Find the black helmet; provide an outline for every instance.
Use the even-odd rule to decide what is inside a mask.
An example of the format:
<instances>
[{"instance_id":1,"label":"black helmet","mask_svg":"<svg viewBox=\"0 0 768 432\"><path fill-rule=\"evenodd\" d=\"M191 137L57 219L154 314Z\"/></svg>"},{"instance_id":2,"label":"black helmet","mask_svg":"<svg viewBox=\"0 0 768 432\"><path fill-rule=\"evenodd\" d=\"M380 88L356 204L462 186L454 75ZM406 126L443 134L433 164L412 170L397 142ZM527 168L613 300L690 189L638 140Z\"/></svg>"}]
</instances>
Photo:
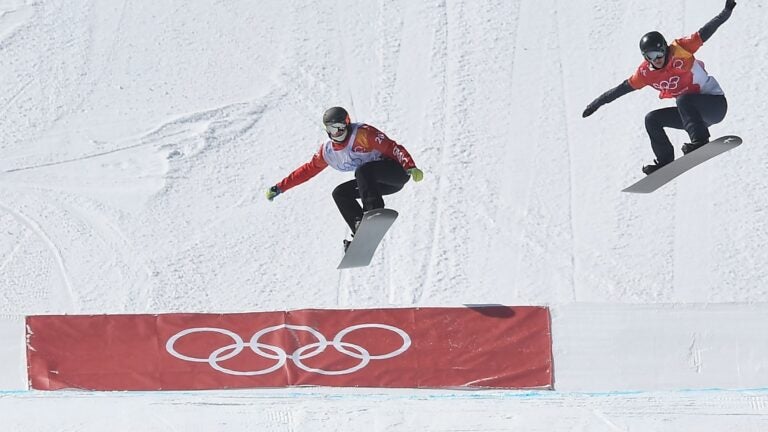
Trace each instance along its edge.
<instances>
[{"instance_id":1,"label":"black helmet","mask_svg":"<svg viewBox=\"0 0 768 432\"><path fill-rule=\"evenodd\" d=\"M350 120L348 112L342 107L333 107L326 110L323 116L323 123L326 125L330 124L339 123L349 124Z\"/></svg>"},{"instance_id":2,"label":"black helmet","mask_svg":"<svg viewBox=\"0 0 768 432\"><path fill-rule=\"evenodd\" d=\"M350 122L350 118L348 113L343 107L333 107L326 110L323 116L323 122L327 133L330 139L334 141L341 142L346 138Z\"/></svg>"},{"instance_id":3,"label":"black helmet","mask_svg":"<svg viewBox=\"0 0 768 432\"><path fill-rule=\"evenodd\" d=\"M646 55L645 54L650 51L657 51L662 52L666 54L668 49L668 45L663 35L657 31L651 31L653 32L646 33L641 39L639 43L639 47L642 54Z\"/></svg>"}]
</instances>

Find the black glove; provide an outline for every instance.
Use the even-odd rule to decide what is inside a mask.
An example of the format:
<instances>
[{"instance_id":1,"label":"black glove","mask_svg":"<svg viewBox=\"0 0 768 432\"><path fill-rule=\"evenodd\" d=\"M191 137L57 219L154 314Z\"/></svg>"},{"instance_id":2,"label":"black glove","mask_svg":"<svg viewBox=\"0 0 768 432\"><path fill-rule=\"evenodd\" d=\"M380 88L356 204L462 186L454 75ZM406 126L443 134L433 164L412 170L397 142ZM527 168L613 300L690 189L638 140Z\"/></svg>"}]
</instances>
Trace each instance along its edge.
<instances>
[{"instance_id":1,"label":"black glove","mask_svg":"<svg viewBox=\"0 0 768 432\"><path fill-rule=\"evenodd\" d=\"M593 102L588 105L584 111L582 115L583 119L593 114L600 106L601 105L596 104Z\"/></svg>"},{"instance_id":2,"label":"black glove","mask_svg":"<svg viewBox=\"0 0 768 432\"><path fill-rule=\"evenodd\" d=\"M283 192L276 185L271 187L266 191L266 196L269 201L271 201L278 195Z\"/></svg>"},{"instance_id":3,"label":"black glove","mask_svg":"<svg viewBox=\"0 0 768 432\"><path fill-rule=\"evenodd\" d=\"M725 9L732 11L735 8L736 4L737 4L735 0L726 0L725 5Z\"/></svg>"}]
</instances>

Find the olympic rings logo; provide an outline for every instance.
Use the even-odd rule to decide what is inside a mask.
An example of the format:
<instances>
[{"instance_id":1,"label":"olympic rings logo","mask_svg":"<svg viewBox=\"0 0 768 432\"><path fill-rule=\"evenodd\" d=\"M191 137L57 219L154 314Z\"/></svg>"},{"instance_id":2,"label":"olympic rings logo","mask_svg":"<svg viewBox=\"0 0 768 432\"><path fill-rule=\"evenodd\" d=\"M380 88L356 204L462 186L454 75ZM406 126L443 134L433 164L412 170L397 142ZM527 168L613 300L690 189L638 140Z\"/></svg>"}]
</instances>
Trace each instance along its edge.
<instances>
[{"instance_id":1,"label":"olympic rings logo","mask_svg":"<svg viewBox=\"0 0 768 432\"><path fill-rule=\"evenodd\" d=\"M663 80L657 83L654 83L652 86L658 90L672 90L677 89L678 85L680 81L680 76L673 76L668 80Z\"/></svg>"},{"instance_id":2,"label":"olympic rings logo","mask_svg":"<svg viewBox=\"0 0 768 432\"><path fill-rule=\"evenodd\" d=\"M166 347L167 352L178 359L198 363L208 363L213 369L226 374L240 376L253 376L269 374L283 367L289 357L295 365L305 371L325 375L341 375L353 373L365 367L372 360L381 360L395 357L408 350L411 345L411 338L405 331L393 326L382 324L371 323L350 326L342 330L329 342L326 337L314 328L306 326L284 324L268 327L257 332L252 336L249 342L245 342L238 334L226 329L210 327L201 327L182 330L167 340ZM371 355L369 351L361 346L347 342L343 342L343 338L351 332L367 328L377 328L391 331L402 337L403 343L399 348L389 353L380 355ZM180 338L194 333L218 333L230 337L234 343L223 346L211 352L207 358L193 357L179 353L175 348L176 343ZM298 331L306 331L316 338L318 342L308 344L298 348L290 354L278 346L258 342L265 334L282 329L286 329ZM329 371L310 367L304 364L303 360L316 356L325 351L329 344L337 351L350 357L360 360L358 364L350 368L337 371ZM250 348L256 355L277 361L274 365L264 369L252 371L238 371L225 368L219 364L240 354L246 347Z\"/></svg>"}]
</instances>

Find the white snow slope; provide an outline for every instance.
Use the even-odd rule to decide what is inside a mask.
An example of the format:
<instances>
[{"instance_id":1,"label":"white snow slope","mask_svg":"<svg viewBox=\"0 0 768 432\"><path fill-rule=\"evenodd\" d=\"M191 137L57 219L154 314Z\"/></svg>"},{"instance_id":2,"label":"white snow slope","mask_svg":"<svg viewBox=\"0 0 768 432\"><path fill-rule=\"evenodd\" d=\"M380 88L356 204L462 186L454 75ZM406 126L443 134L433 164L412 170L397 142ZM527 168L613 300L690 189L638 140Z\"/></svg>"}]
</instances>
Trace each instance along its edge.
<instances>
[{"instance_id":1,"label":"white snow slope","mask_svg":"<svg viewBox=\"0 0 768 432\"><path fill-rule=\"evenodd\" d=\"M575 1L553 0L188 1L0 0L0 365L0 418L6 431L189 430L377 430L768 431L768 250L766 104L762 86L768 79L768 7L758 1L740 1L732 17L697 54L727 93L730 113L711 135L735 134L745 139L740 147L688 173L650 196L621 193L653 158L642 121L648 110L672 105L648 89L628 94L584 120L580 113L593 98L627 78L641 61L636 42L646 31L659 30L670 38L692 34L722 9L722 0ZM174 393L33 392L25 389L23 315L263 311L313 308L365 308L470 304L550 305L553 314L556 390L552 392L476 392L355 389L301 389ZM311 157L325 137L320 120L324 109L335 104L348 107L355 121L371 123L408 148L426 177L385 200L401 214L369 268L340 272L335 269L347 230L330 196L332 189L351 175L329 170L268 203L263 192ZM678 148L688 138L680 131L668 132Z\"/></svg>"}]
</instances>

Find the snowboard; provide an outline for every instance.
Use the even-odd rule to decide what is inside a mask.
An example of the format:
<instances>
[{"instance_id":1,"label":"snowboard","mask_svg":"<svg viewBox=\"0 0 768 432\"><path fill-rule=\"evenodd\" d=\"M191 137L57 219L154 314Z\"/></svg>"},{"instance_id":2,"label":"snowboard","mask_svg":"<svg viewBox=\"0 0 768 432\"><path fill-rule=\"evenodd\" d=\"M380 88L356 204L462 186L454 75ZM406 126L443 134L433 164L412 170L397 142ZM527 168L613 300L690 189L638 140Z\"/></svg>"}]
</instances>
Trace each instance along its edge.
<instances>
[{"instance_id":1,"label":"snowboard","mask_svg":"<svg viewBox=\"0 0 768 432\"><path fill-rule=\"evenodd\" d=\"M731 135L718 138L660 168L628 187L622 190L622 192L636 193L650 193L658 189L685 172L702 163L736 147L742 143L741 137Z\"/></svg>"},{"instance_id":2,"label":"snowboard","mask_svg":"<svg viewBox=\"0 0 768 432\"><path fill-rule=\"evenodd\" d=\"M344 269L358 267L363 267L369 265L378 246L386 233L399 215L395 210L384 208L372 210L365 212L359 226L340 263L336 269Z\"/></svg>"}]
</instances>

